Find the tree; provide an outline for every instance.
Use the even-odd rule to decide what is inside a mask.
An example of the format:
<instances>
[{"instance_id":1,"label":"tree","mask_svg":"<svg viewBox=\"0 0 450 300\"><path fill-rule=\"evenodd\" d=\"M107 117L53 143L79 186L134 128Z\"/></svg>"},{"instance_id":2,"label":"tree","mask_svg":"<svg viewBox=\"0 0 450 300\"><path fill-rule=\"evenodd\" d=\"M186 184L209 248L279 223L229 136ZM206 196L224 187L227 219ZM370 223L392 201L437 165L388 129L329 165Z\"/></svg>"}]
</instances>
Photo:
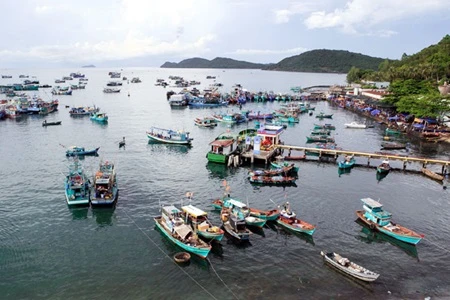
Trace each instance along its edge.
<instances>
[{"instance_id":1,"label":"tree","mask_svg":"<svg viewBox=\"0 0 450 300\"><path fill-rule=\"evenodd\" d=\"M349 71L347 74L347 75L346 79L349 84L352 83L359 82L361 79L361 71L360 69L353 66Z\"/></svg>"},{"instance_id":2,"label":"tree","mask_svg":"<svg viewBox=\"0 0 450 300\"><path fill-rule=\"evenodd\" d=\"M404 52L401 58L402 61L406 59L407 57L408 59L408 55L405 53Z\"/></svg>"}]
</instances>

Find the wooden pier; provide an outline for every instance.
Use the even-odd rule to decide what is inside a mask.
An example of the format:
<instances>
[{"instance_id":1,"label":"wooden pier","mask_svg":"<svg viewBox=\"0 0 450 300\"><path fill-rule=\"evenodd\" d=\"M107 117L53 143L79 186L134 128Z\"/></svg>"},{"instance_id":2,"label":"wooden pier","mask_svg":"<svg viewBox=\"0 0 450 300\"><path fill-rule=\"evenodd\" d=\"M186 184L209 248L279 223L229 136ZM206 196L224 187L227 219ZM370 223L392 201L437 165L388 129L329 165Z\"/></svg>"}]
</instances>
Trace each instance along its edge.
<instances>
[{"instance_id":1,"label":"wooden pier","mask_svg":"<svg viewBox=\"0 0 450 300\"><path fill-rule=\"evenodd\" d=\"M324 149L318 148L313 148L297 146L285 145L275 145L280 149L291 151L303 151L307 157L309 155L306 153L313 153L320 158L321 156L333 157L337 159L339 155L352 155L356 157L363 157L368 158L367 165L370 165L370 160L373 159L399 161L403 161L403 170L406 170L407 163L413 162L420 163L424 169L426 165L431 164L442 165L442 173L444 173L444 169L447 168L446 173L450 173L450 160L443 160L428 158L424 158L408 156L392 154L388 153L374 153L345 150Z\"/></svg>"}]
</instances>

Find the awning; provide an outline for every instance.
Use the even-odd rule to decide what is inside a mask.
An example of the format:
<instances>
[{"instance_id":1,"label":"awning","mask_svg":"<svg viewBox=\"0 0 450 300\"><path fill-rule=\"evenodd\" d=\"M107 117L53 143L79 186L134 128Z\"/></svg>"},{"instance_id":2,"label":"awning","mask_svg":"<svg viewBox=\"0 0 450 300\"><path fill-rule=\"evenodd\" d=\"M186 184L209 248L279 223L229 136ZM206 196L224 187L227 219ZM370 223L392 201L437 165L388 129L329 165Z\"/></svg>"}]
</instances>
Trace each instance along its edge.
<instances>
[{"instance_id":1,"label":"awning","mask_svg":"<svg viewBox=\"0 0 450 300\"><path fill-rule=\"evenodd\" d=\"M214 140L214 141L210 143L210 145L215 146L222 147L226 147L232 145L234 143L234 139L223 139L221 140Z\"/></svg>"},{"instance_id":2,"label":"awning","mask_svg":"<svg viewBox=\"0 0 450 300\"><path fill-rule=\"evenodd\" d=\"M380 113L381 111L377 109L376 109L372 111L371 110L371 115L374 116Z\"/></svg>"}]
</instances>

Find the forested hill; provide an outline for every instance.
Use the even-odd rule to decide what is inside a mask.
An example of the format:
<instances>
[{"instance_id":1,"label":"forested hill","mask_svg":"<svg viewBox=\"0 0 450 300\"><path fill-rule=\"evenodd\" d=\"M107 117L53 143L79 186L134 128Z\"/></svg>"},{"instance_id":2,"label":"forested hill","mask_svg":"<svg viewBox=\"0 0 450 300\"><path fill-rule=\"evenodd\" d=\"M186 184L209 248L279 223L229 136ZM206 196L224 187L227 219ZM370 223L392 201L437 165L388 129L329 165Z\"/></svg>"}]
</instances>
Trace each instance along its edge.
<instances>
[{"instance_id":1,"label":"forested hill","mask_svg":"<svg viewBox=\"0 0 450 300\"><path fill-rule=\"evenodd\" d=\"M330 50L322 49L320 50L314 50L302 53L302 54L286 58L280 61L279 63L271 65L265 68L267 70L287 71L304 72L335 73L347 73L351 67L354 67L362 69L377 70L380 63L384 61L384 59L369 56L357 53L341 50Z\"/></svg>"},{"instance_id":2,"label":"forested hill","mask_svg":"<svg viewBox=\"0 0 450 300\"><path fill-rule=\"evenodd\" d=\"M270 65L267 64L262 64L252 63L244 61L240 61L227 58L218 57L211 60L209 60L202 58L192 58L183 60L178 63L170 62L165 62L160 68L207 68L230 69L262 69Z\"/></svg>"}]
</instances>

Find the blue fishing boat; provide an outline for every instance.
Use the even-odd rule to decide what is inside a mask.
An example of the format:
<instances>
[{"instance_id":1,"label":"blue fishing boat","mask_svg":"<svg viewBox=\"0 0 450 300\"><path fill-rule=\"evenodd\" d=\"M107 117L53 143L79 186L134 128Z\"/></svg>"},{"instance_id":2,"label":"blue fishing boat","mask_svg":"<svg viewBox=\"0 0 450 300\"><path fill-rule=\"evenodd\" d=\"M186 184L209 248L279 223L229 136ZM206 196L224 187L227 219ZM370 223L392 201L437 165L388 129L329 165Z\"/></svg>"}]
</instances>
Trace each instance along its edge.
<instances>
[{"instance_id":1,"label":"blue fishing boat","mask_svg":"<svg viewBox=\"0 0 450 300\"><path fill-rule=\"evenodd\" d=\"M391 219L392 214L388 212L383 210L383 205L377 201L370 198L364 198L360 200L362 201L364 210L356 211L356 214L361 221L368 225L372 229L374 229L399 240L411 244L415 244L419 243L424 236L423 234L419 234L411 230L399 225L392 222Z\"/></svg>"},{"instance_id":2,"label":"blue fishing boat","mask_svg":"<svg viewBox=\"0 0 450 300\"><path fill-rule=\"evenodd\" d=\"M66 150L66 156L81 156L92 155L96 156L98 155L98 151L100 147L96 148L92 150L86 150L84 147L72 146Z\"/></svg>"},{"instance_id":3,"label":"blue fishing boat","mask_svg":"<svg viewBox=\"0 0 450 300\"><path fill-rule=\"evenodd\" d=\"M326 114L322 112L320 112L317 116L316 114L316 118L322 119L327 118L331 119L333 115L334 114Z\"/></svg>"},{"instance_id":4,"label":"blue fishing boat","mask_svg":"<svg viewBox=\"0 0 450 300\"><path fill-rule=\"evenodd\" d=\"M149 131L147 131L147 136L149 140L155 142L171 144L186 145L190 145L193 139L194 138L190 138L189 133L183 130L176 131L171 129L166 129L154 127L151 127Z\"/></svg>"},{"instance_id":5,"label":"blue fishing boat","mask_svg":"<svg viewBox=\"0 0 450 300\"><path fill-rule=\"evenodd\" d=\"M356 161L353 155L349 156L346 156L344 159L344 160L338 162L338 167L342 169L349 169L353 167Z\"/></svg>"},{"instance_id":6,"label":"blue fishing boat","mask_svg":"<svg viewBox=\"0 0 450 300\"><path fill-rule=\"evenodd\" d=\"M182 206L181 208L188 222L192 227L195 232L201 237L209 241L213 240L220 241L222 240L224 235L224 231L220 228L216 226L212 225L210 221L207 216L207 212L204 211L192 205Z\"/></svg>"},{"instance_id":7,"label":"blue fishing boat","mask_svg":"<svg viewBox=\"0 0 450 300\"><path fill-rule=\"evenodd\" d=\"M91 206L104 206L113 205L117 202L119 188L118 190L115 169L114 164L111 162L105 161L107 162L101 162L99 168L94 177L93 189L93 193L91 193Z\"/></svg>"},{"instance_id":8,"label":"blue fishing boat","mask_svg":"<svg viewBox=\"0 0 450 300\"><path fill-rule=\"evenodd\" d=\"M71 206L74 205L89 205L90 192L90 188L89 181L81 165L77 159L75 159L74 163L69 166L69 173L66 177L65 182L65 193L67 204Z\"/></svg>"},{"instance_id":9,"label":"blue fishing boat","mask_svg":"<svg viewBox=\"0 0 450 300\"><path fill-rule=\"evenodd\" d=\"M322 125L318 124L314 124L314 129L323 129L330 130L334 130L337 128L334 125L330 124L324 124Z\"/></svg>"},{"instance_id":10,"label":"blue fishing boat","mask_svg":"<svg viewBox=\"0 0 450 300\"><path fill-rule=\"evenodd\" d=\"M221 209L221 218L223 227L227 233L238 241L248 241L250 237L251 233L246 226L246 222L244 214L241 211L241 213L233 207L232 202L229 202L229 199L224 198L223 205Z\"/></svg>"},{"instance_id":11,"label":"blue fishing boat","mask_svg":"<svg viewBox=\"0 0 450 300\"><path fill-rule=\"evenodd\" d=\"M101 122L103 122L104 123L108 121L108 117L106 113L94 112L92 112L90 116L90 119L94 121Z\"/></svg>"},{"instance_id":12,"label":"blue fishing boat","mask_svg":"<svg viewBox=\"0 0 450 300\"><path fill-rule=\"evenodd\" d=\"M384 161L378 166L377 167L377 173L384 174L390 173L389 172L391 168L390 167L389 161L386 160Z\"/></svg>"},{"instance_id":13,"label":"blue fishing boat","mask_svg":"<svg viewBox=\"0 0 450 300\"><path fill-rule=\"evenodd\" d=\"M183 249L202 258L206 258L211 249L211 245L198 238L190 226L184 223L180 210L173 206L162 207L162 215L154 218L156 225L167 239Z\"/></svg>"}]
</instances>

